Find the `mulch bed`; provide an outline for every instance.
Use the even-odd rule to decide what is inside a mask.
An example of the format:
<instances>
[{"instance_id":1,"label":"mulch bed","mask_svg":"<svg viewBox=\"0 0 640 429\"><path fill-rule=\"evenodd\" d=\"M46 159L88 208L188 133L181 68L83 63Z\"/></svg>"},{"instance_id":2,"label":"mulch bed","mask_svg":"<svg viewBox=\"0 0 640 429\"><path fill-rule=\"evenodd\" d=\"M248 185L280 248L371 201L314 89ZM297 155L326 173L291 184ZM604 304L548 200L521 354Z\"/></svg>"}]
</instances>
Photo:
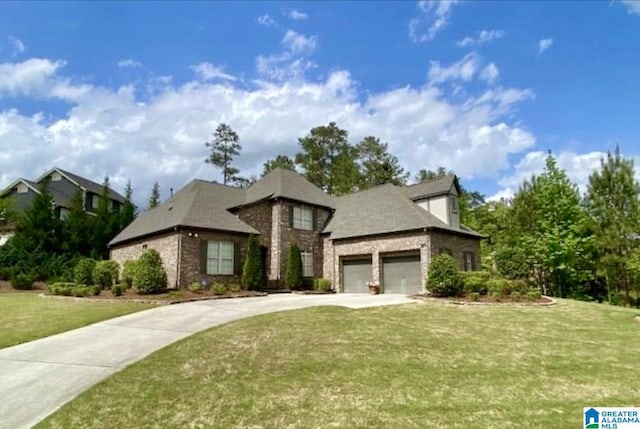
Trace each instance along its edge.
<instances>
[{"instance_id":1,"label":"mulch bed","mask_svg":"<svg viewBox=\"0 0 640 429\"><path fill-rule=\"evenodd\" d=\"M420 300L433 300L458 305L507 305L530 306L547 306L555 304L556 302L553 298L546 296L542 296L539 300L531 301L525 297L517 301L512 301L510 297L502 297L501 301L495 301L488 295L481 295L477 301L470 300L468 296L465 296L453 298L445 298L420 295L415 295L411 297Z\"/></svg>"},{"instance_id":2,"label":"mulch bed","mask_svg":"<svg viewBox=\"0 0 640 429\"><path fill-rule=\"evenodd\" d=\"M40 293L48 288L47 287L46 283L40 282L35 282L33 290L22 290L14 289L11 285L10 281L6 281L0 280L0 293L4 293L27 292Z\"/></svg>"}]
</instances>

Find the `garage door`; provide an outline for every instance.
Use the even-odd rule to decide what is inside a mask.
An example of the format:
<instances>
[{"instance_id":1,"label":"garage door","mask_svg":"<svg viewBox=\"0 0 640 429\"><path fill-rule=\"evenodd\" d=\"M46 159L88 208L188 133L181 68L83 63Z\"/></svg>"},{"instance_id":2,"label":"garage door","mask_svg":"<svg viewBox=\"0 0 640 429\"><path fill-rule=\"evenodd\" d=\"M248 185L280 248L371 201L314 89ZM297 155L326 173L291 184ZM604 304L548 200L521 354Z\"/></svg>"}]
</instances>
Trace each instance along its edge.
<instances>
[{"instance_id":1,"label":"garage door","mask_svg":"<svg viewBox=\"0 0 640 429\"><path fill-rule=\"evenodd\" d=\"M343 289L345 293L368 293L368 284L372 279L372 263L370 257L369 259L345 260L342 263L343 283L344 287Z\"/></svg>"},{"instance_id":2,"label":"garage door","mask_svg":"<svg viewBox=\"0 0 640 429\"><path fill-rule=\"evenodd\" d=\"M422 292L420 258L418 254L414 256L386 257L382 259L383 263L383 283L384 293L415 294Z\"/></svg>"}]
</instances>

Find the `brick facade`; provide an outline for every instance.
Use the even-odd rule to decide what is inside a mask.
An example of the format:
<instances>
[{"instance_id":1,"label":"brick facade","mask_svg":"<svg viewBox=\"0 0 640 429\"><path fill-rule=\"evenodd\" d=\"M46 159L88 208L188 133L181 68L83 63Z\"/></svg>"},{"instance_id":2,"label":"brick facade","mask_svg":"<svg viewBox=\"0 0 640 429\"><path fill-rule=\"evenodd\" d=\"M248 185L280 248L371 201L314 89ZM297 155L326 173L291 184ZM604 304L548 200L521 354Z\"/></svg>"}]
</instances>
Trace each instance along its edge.
<instances>
[{"instance_id":1,"label":"brick facade","mask_svg":"<svg viewBox=\"0 0 640 429\"><path fill-rule=\"evenodd\" d=\"M469 252L473 253L474 265L474 269L480 269L481 264L480 259L481 254L480 239L463 236L455 234L451 234L434 231L430 232L431 240L431 255L434 256L443 252L450 253L456 260L460 269L464 269L464 253Z\"/></svg>"},{"instance_id":2,"label":"brick facade","mask_svg":"<svg viewBox=\"0 0 640 429\"><path fill-rule=\"evenodd\" d=\"M110 258L119 264L122 271L122 265L125 261L139 258L145 249L155 249L160 255L162 259L164 268L167 274L167 283L169 288L174 288L179 286L178 277L178 262L180 235L178 232L172 231L155 237L145 238L110 249Z\"/></svg>"}]
</instances>

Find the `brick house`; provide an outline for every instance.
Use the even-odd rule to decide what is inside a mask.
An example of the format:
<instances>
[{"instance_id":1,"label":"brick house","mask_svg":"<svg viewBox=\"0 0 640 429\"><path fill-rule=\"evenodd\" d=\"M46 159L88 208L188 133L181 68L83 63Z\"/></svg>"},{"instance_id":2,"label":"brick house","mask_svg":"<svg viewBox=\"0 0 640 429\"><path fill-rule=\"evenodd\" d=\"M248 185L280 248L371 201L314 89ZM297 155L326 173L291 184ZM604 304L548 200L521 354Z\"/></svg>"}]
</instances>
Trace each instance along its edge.
<instances>
[{"instance_id":1,"label":"brick house","mask_svg":"<svg viewBox=\"0 0 640 429\"><path fill-rule=\"evenodd\" d=\"M338 292L366 292L368 282L378 283L386 293L416 293L424 290L426 273L432 256L443 251L452 254L463 269L474 269L479 263L481 235L459 224L458 202L459 186L455 177L449 176L406 187L399 187L389 184L341 197L331 197L294 171L276 169L245 190L195 179L161 205L144 213L110 242L111 258L120 263L137 257L147 248L156 248L162 257L171 287L185 287L191 283L201 281L237 282L241 273L242 261L249 235L258 234L267 277L271 287L280 287L286 271L288 250L294 242L301 248L304 277L328 277Z\"/></svg>"}]
</instances>

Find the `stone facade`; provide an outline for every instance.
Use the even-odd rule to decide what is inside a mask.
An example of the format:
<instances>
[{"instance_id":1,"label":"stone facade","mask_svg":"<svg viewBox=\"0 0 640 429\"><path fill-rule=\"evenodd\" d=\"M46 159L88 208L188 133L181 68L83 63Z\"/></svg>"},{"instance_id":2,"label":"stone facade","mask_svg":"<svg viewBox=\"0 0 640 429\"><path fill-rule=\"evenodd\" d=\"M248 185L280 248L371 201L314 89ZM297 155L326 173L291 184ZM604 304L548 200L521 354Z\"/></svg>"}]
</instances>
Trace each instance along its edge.
<instances>
[{"instance_id":1,"label":"stone facade","mask_svg":"<svg viewBox=\"0 0 640 429\"><path fill-rule=\"evenodd\" d=\"M110 251L110 258L119 264L122 271L122 265L125 261L139 258L145 249L154 249L160 253L167 276L167 283L169 288L174 288L179 286L178 271L178 262L180 242L180 233L173 231L153 237L145 238L114 247Z\"/></svg>"},{"instance_id":2,"label":"stone facade","mask_svg":"<svg viewBox=\"0 0 640 429\"><path fill-rule=\"evenodd\" d=\"M195 282L200 282L205 279L210 285L214 282L219 282L225 284L240 282L241 270L246 249L246 244L249 237L245 234L238 234L223 232L192 230L180 230L180 238L181 242L180 251L180 262L178 285L183 288ZM234 275L207 275L202 253L202 249L203 243L210 240L233 242L235 247L234 256Z\"/></svg>"},{"instance_id":3,"label":"stone facade","mask_svg":"<svg viewBox=\"0 0 640 429\"><path fill-rule=\"evenodd\" d=\"M443 252L450 253L458 263L460 269L464 270L464 253L469 252L473 254L473 263L474 269L479 269L481 264L480 259L481 254L480 239L454 234L433 231L430 232L431 240L431 253L432 257Z\"/></svg>"},{"instance_id":4,"label":"stone facade","mask_svg":"<svg viewBox=\"0 0 640 429\"><path fill-rule=\"evenodd\" d=\"M382 280L380 275L381 269L382 256L388 253L407 252L412 251L419 252L423 283L421 287L426 288L424 284L431 258L430 245L430 236L424 232L414 232L373 236L369 237L359 237L351 239L332 240L327 237L324 238L324 254L323 277L331 280L334 290L341 293L343 289L341 274L341 258L352 256L358 256L371 255L372 261L372 281L382 285Z\"/></svg>"}]
</instances>

